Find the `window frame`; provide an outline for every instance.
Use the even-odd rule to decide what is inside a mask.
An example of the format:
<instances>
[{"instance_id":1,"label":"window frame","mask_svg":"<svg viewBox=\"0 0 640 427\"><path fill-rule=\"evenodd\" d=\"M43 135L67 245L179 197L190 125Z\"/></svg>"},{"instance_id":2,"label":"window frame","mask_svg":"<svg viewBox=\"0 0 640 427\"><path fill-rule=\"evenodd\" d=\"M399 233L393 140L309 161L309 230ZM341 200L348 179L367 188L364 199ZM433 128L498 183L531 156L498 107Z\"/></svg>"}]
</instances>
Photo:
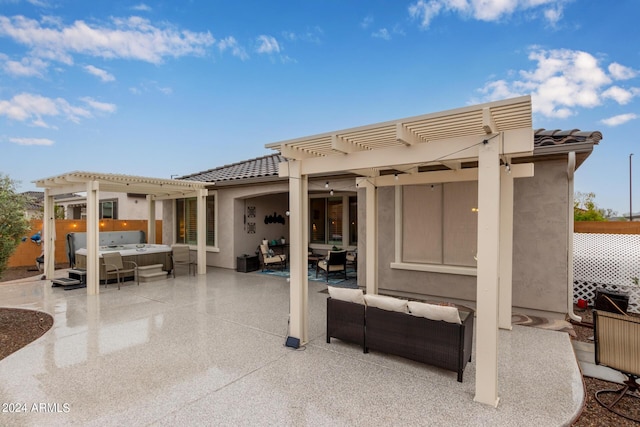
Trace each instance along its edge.
<instances>
[{"instance_id":1,"label":"window frame","mask_svg":"<svg viewBox=\"0 0 640 427\"><path fill-rule=\"evenodd\" d=\"M357 239L358 235L357 230L357 208L355 211L355 217L352 217L351 203L355 201L357 207L357 194L349 193L336 193L332 196L323 194L309 194L309 211L308 215L309 225L309 244L314 246L341 247L357 247L358 243ZM342 241L332 240L329 235L331 232L329 209L329 202L331 199L340 200L341 208L341 231ZM323 199L324 203L324 215L323 219L324 223L324 238L322 242L316 240L312 240L314 222L313 217L312 200ZM355 236L355 241L351 241L353 236Z\"/></svg>"},{"instance_id":2,"label":"window frame","mask_svg":"<svg viewBox=\"0 0 640 427\"><path fill-rule=\"evenodd\" d=\"M188 245L193 249L197 248L197 197L174 198L173 205L173 210L174 214L173 223L173 241L177 244L184 244ZM205 246L207 251L219 252L219 248L218 243L219 231L218 211L219 207L217 191L209 191L206 197L205 206L206 215ZM185 224L184 239L180 239L180 233L178 229L180 221L179 207L181 200L185 211L187 207L187 200L193 203L192 209L194 210L193 214L196 229L192 231L186 229L187 221ZM194 233L195 239L193 242L187 239L187 233ZM208 237L211 232L213 232L213 245L209 244ZM209 230L208 223L209 219L213 221L213 231ZM213 205L213 210L212 217L210 217L211 213L209 207L211 202ZM186 215L186 210L182 215Z\"/></svg>"},{"instance_id":3,"label":"window frame","mask_svg":"<svg viewBox=\"0 0 640 427\"><path fill-rule=\"evenodd\" d=\"M451 265L449 264L439 263L404 262L403 257L403 251L404 227L406 226L403 214L403 200L404 186L395 186L395 210L396 218L399 218L396 228L396 245L395 260L391 264L391 269L419 271L440 273L473 276L477 276L477 266ZM460 181L462 182L477 183L477 181ZM444 226L444 219L441 217L442 226ZM425 185L433 185L431 184L422 184ZM445 215L443 211L442 215Z\"/></svg>"}]
</instances>

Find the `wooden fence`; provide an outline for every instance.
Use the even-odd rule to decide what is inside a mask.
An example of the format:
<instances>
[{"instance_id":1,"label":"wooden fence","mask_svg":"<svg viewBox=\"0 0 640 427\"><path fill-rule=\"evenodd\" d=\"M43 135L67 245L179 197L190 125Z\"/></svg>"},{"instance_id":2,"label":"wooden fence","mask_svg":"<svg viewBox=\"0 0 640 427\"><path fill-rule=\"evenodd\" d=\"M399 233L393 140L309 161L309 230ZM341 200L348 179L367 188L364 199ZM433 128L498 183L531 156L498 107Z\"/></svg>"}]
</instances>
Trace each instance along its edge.
<instances>
[{"instance_id":1,"label":"wooden fence","mask_svg":"<svg viewBox=\"0 0 640 427\"><path fill-rule=\"evenodd\" d=\"M42 220L31 220L31 231L26 236L26 241L20 243L13 255L9 258L8 267L35 266L35 259L40 255L43 248L43 242L39 245L31 241L31 236L35 235L38 231L42 231ZM86 220L56 220L55 259L55 264L63 264L68 263L66 252L66 234L74 232L86 232ZM100 221L99 231L144 231L147 235L147 220L119 220L105 219ZM156 220L156 239L155 243L162 244L162 220Z\"/></svg>"},{"instance_id":2,"label":"wooden fence","mask_svg":"<svg viewBox=\"0 0 640 427\"><path fill-rule=\"evenodd\" d=\"M640 234L640 222L608 221L576 221L574 224L574 232L579 233L610 234Z\"/></svg>"}]
</instances>

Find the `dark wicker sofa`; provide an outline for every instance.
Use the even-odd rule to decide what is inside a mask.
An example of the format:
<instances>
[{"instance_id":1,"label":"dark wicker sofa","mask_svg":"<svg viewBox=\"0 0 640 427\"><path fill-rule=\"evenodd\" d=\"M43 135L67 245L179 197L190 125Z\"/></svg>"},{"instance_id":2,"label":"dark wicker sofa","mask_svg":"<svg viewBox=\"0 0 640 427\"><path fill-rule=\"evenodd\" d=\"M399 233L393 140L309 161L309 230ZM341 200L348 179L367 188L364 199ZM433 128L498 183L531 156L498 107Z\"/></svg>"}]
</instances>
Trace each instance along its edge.
<instances>
[{"instance_id":1,"label":"dark wicker sofa","mask_svg":"<svg viewBox=\"0 0 640 427\"><path fill-rule=\"evenodd\" d=\"M406 313L396 312L328 298L327 303L327 343L332 337L362 345L365 354L370 350L378 351L403 357L456 372L458 381L462 382L464 369L471 360L474 316L474 311L459 311L462 324L433 320Z\"/></svg>"}]
</instances>

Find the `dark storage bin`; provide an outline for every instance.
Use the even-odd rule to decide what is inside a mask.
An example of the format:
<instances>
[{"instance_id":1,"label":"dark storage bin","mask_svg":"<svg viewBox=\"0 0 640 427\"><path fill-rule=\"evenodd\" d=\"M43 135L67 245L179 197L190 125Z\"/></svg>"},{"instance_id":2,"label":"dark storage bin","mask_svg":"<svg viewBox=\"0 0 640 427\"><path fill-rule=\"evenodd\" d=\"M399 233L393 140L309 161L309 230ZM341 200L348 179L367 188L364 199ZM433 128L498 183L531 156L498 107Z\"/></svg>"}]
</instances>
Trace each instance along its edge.
<instances>
[{"instance_id":1,"label":"dark storage bin","mask_svg":"<svg viewBox=\"0 0 640 427\"><path fill-rule=\"evenodd\" d=\"M626 313L629 302L629 295L625 293L607 290L596 289L595 304L595 309L620 314Z\"/></svg>"},{"instance_id":2,"label":"dark storage bin","mask_svg":"<svg viewBox=\"0 0 640 427\"><path fill-rule=\"evenodd\" d=\"M259 269L259 260L258 256L242 256L237 258L237 272L243 272L245 273L255 271Z\"/></svg>"}]
</instances>

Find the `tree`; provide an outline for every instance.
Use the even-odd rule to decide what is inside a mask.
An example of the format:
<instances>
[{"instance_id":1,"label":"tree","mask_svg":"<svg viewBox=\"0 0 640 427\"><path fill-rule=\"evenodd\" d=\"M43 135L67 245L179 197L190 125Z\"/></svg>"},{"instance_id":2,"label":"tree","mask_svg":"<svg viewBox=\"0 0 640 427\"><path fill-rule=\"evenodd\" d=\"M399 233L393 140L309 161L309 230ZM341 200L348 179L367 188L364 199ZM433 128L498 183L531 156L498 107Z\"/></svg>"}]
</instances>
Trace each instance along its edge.
<instances>
[{"instance_id":1,"label":"tree","mask_svg":"<svg viewBox=\"0 0 640 427\"><path fill-rule=\"evenodd\" d=\"M610 209L605 210L598 207L594 201L596 194L592 192L587 193L577 192L574 196L574 221L605 221L616 215L616 212Z\"/></svg>"},{"instance_id":2,"label":"tree","mask_svg":"<svg viewBox=\"0 0 640 427\"><path fill-rule=\"evenodd\" d=\"M0 277L6 268L8 261L20 242L22 237L29 231L30 225L25 215L28 198L16 192L16 184L8 175L0 174Z\"/></svg>"}]
</instances>

